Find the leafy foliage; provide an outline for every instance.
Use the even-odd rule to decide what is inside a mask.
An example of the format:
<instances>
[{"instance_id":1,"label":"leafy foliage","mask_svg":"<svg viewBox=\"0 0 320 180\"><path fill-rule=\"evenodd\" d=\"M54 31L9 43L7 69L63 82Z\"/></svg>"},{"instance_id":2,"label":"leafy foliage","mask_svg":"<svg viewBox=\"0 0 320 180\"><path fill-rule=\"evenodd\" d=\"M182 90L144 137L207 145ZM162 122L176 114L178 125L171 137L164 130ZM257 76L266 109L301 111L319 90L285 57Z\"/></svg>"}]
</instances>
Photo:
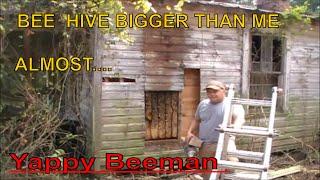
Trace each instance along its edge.
<instances>
[{"instance_id":1,"label":"leafy foliage","mask_svg":"<svg viewBox=\"0 0 320 180\"><path fill-rule=\"evenodd\" d=\"M15 72L14 68L18 58L22 56L26 60L30 57L37 61L39 57L66 57L75 56L79 57L90 56L90 41L94 29L84 28L79 29L74 27L66 28L65 24L66 14L73 16L77 14L89 14L87 15L109 13L109 28L99 28L100 32L109 35L106 44L116 39L128 42L132 41L125 28L117 29L112 16L118 13L125 13L124 2L130 4L145 13L157 11L152 7L152 3L147 0L123 1L117 0L70 0L66 1L54 0L41 1L33 0L1 0L0 31L1 35L0 80L1 92L0 113L1 171L8 167L7 152L13 152L20 153L27 152L37 156L84 156L87 135L81 115L80 104L84 101L90 101L90 96L82 97L80 91L84 88L90 89L90 80L91 74L87 72L60 72L56 71L50 72ZM55 29L43 29L39 31L31 28L17 29L17 13L51 13L55 14ZM174 6L175 10L181 10L184 0L177 0L178 4Z\"/></svg>"},{"instance_id":2,"label":"leafy foliage","mask_svg":"<svg viewBox=\"0 0 320 180\"><path fill-rule=\"evenodd\" d=\"M296 2L297 3L293 3L293 7L292 7L284 12L281 16L281 24L283 27L302 22L305 25L309 25L311 22L311 18L307 16L312 10L311 11L309 1L304 1L303 4L302 4L301 0L300 3Z\"/></svg>"},{"instance_id":3,"label":"leafy foliage","mask_svg":"<svg viewBox=\"0 0 320 180\"><path fill-rule=\"evenodd\" d=\"M319 0L290 0L291 5L295 7L296 6L302 6L306 7L305 13L308 14L312 14L318 16L319 16L320 10L320 5Z\"/></svg>"}]
</instances>

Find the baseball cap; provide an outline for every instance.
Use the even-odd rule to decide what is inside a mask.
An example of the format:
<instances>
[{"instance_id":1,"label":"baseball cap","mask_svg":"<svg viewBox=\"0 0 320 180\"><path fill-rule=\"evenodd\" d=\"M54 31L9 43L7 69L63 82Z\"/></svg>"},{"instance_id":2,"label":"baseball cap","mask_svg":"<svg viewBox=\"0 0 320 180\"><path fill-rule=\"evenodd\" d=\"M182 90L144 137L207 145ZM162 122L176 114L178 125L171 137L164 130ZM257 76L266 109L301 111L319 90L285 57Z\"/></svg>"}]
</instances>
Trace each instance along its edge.
<instances>
[{"instance_id":1,"label":"baseball cap","mask_svg":"<svg viewBox=\"0 0 320 180\"><path fill-rule=\"evenodd\" d=\"M214 80L210 80L205 89L209 89L220 90L220 89L225 90L226 87L225 84L219 81Z\"/></svg>"}]
</instances>

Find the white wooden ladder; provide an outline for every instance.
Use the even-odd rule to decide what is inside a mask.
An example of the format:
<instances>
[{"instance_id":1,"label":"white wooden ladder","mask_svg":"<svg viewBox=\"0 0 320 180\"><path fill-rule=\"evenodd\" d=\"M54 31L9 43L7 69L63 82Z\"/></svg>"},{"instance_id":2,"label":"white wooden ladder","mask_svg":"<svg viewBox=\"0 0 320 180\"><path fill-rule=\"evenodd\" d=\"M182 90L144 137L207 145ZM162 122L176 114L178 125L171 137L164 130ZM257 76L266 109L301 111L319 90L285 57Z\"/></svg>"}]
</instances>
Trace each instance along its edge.
<instances>
[{"instance_id":1,"label":"white wooden ladder","mask_svg":"<svg viewBox=\"0 0 320 180\"><path fill-rule=\"evenodd\" d=\"M271 101L266 100L246 99L242 99L234 98L234 86L231 84L228 91L227 102L224 114L224 118L220 128L216 129L221 132L220 133L217 146L215 158L216 158L218 163L218 167L224 167L230 169L244 170L258 173L257 176L250 177L248 176L242 177L235 174L222 174L221 177L228 179L260 179L265 180L267 179L272 145L272 138L277 134L274 130L275 113L276 109L277 95L278 90L277 87L273 87L272 97ZM235 129L228 126L228 123L232 104L239 104L253 106L271 107L269 119L268 127L243 126L239 129ZM229 161L226 158L222 160L222 153L225 148L222 146L226 145L225 140L225 136L231 135L229 134L236 135L249 136L262 137L266 138L266 144L265 142L264 152L256 152L250 151L236 150L232 152L227 152L226 155L227 155L250 160L255 160L263 162L259 164ZM218 179L218 174L214 172L210 175L210 180L214 180Z\"/></svg>"}]
</instances>

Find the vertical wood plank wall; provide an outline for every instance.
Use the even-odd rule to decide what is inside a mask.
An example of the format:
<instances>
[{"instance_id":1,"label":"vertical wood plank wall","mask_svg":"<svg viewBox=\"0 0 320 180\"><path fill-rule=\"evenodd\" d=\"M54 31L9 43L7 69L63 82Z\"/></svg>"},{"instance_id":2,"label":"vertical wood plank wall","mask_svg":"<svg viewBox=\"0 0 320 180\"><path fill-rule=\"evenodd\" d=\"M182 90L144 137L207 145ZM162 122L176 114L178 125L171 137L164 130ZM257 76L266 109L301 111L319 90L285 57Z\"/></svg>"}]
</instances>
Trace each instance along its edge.
<instances>
[{"instance_id":1,"label":"vertical wood plank wall","mask_svg":"<svg viewBox=\"0 0 320 180\"><path fill-rule=\"evenodd\" d=\"M185 69L184 74L184 88L181 94L181 122L180 126L181 136L184 137L187 135L187 132L191 122L195 115L196 110L198 105L200 101L200 70L198 69Z\"/></svg>"}]
</instances>

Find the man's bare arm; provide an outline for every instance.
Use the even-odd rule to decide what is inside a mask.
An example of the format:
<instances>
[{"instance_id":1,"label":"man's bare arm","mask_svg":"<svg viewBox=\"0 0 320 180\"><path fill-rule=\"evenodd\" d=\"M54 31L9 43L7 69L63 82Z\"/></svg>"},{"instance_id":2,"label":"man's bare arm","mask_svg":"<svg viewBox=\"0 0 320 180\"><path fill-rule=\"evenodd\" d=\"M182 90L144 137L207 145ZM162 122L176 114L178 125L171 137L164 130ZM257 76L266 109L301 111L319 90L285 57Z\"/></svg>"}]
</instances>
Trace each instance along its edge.
<instances>
[{"instance_id":1,"label":"man's bare arm","mask_svg":"<svg viewBox=\"0 0 320 180\"><path fill-rule=\"evenodd\" d=\"M234 105L232 115L232 121L231 125L232 124L234 128L238 129L242 127L242 126L245 122L245 112L243 106L239 105Z\"/></svg>"},{"instance_id":2,"label":"man's bare arm","mask_svg":"<svg viewBox=\"0 0 320 180\"><path fill-rule=\"evenodd\" d=\"M242 105L233 105L232 110L232 120L231 125L236 129L240 129L245 122L245 113L244 109ZM232 136L228 137L228 142L227 151L234 151L237 149L236 146L235 140L236 140L234 135L230 135ZM240 160L236 157L232 156L227 156L228 160L237 162Z\"/></svg>"},{"instance_id":3,"label":"man's bare arm","mask_svg":"<svg viewBox=\"0 0 320 180\"><path fill-rule=\"evenodd\" d=\"M187 136L187 142L189 142L189 141L192 136L196 136L198 133L199 129L200 119L194 118L193 118L190 125Z\"/></svg>"}]
</instances>

